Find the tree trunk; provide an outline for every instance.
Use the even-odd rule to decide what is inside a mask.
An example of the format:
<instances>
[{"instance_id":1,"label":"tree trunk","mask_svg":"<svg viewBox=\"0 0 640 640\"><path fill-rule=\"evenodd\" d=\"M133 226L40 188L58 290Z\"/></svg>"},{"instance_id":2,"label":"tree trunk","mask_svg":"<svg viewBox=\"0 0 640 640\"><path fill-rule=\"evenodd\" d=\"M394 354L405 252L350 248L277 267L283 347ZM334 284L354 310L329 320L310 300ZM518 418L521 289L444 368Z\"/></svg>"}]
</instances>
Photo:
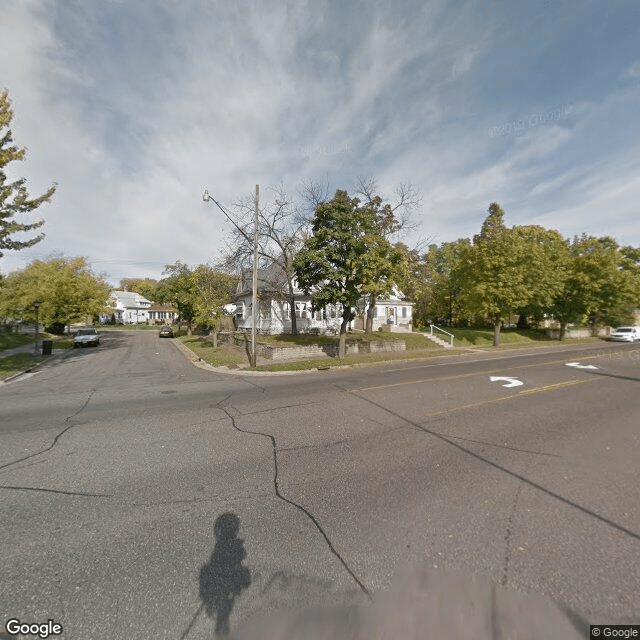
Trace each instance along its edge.
<instances>
[{"instance_id":1,"label":"tree trunk","mask_svg":"<svg viewBox=\"0 0 640 640\"><path fill-rule=\"evenodd\" d=\"M350 307L344 307L340 329L340 334L346 333L348 323L352 320L352 316Z\"/></svg>"},{"instance_id":2,"label":"tree trunk","mask_svg":"<svg viewBox=\"0 0 640 640\"><path fill-rule=\"evenodd\" d=\"M338 358L345 358L346 348L346 336L347 326L349 322L352 318L351 308L344 306L343 311L342 320L340 328L339 345L339 351Z\"/></svg>"},{"instance_id":3,"label":"tree trunk","mask_svg":"<svg viewBox=\"0 0 640 640\"><path fill-rule=\"evenodd\" d=\"M495 347L499 346L500 340L501 319L499 317L495 319L494 320L494 331L493 346Z\"/></svg>"},{"instance_id":4,"label":"tree trunk","mask_svg":"<svg viewBox=\"0 0 640 640\"><path fill-rule=\"evenodd\" d=\"M562 322L560 323L559 340L562 341L565 337L565 336L567 324L566 322Z\"/></svg>"},{"instance_id":5,"label":"tree trunk","mask_svg":"<svg viewBox=\"0 0 640 640\"><path fill-rule=\"evenodd\" d=\"M218 336L218 332L214 330L212 334L213 336L213 344L214 348L217 348L218 346L218 339L217 341Z\"/></svg>"},{"instance_id":6,"label":"tree trunk","mask_svg":"<svg viewBox=\"0 0 640 640\"><path fill-rule=\"evenodd\" d=\"M345 357L346 349L346 333L341 330L339 338L339 348L338 357L341 359Z\"/></svg>"},{"instance_id":7,"label":"tree trunk","mask_svg":"<svg viewBox=\"0 0 640 640\"><path fill-rule=\"evenodd\" d=\"M369 305L367 312L366 318L365 333L369 334L373 332L373 321L375 313L376 307L376 297L374 293L370 294Z\"/></svg>"}]
</instances>

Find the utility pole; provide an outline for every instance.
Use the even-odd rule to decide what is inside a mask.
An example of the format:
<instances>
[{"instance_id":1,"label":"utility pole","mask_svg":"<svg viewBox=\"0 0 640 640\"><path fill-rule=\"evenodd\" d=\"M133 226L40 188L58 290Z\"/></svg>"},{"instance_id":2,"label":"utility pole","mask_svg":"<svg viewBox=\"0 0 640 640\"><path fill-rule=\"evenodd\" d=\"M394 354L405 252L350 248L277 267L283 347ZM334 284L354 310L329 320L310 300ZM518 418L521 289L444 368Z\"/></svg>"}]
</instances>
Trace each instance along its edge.
<instances>
[{"instance_id":1,"label":"utility pole","mask_svg":"<svg viewBox=\"0 0 640 640\"><path fill-rule=\"evenodd\" d=\"M256 183L255 194L254 246L253 265L252 302L252 351L251 366L256 367L256 323L259 316L257 306L257 292L258 280L257 276L258 264L258 214L259 192L259 185Z\"/></svg>"},{"instance_id":2,"label":"utility pole","mask_svg":"<svg viewBox=\"0 0 640 640\"><path fill-rule=\"evenodd\" d=\"M38 340L39 318L39 314L40 300L36 299L34 303L35 310L36 314L35 331L35 349L34 354L38 355Z\"/></svg>"},{"instance_id":3,"label":"utility pole","mask_svg":"<svg viewBox=\"0 0 640 640\"><path fill-rule=\"evenodd\" d=\"M256 367L256 334L258 311L257 293L258 281L257 275L258 267L258 236L259 230L258 226L259 204L259 185L256 183L255 192L255 205L254 238L253 270L252 287L252 345L250 357L250 366ZM231 223L235 225L235 223L224 208L209 193L205 188L203 195L203 202L213 201ZM244 276L242 276L244 282Z\"/></svg>"}]
</instances>

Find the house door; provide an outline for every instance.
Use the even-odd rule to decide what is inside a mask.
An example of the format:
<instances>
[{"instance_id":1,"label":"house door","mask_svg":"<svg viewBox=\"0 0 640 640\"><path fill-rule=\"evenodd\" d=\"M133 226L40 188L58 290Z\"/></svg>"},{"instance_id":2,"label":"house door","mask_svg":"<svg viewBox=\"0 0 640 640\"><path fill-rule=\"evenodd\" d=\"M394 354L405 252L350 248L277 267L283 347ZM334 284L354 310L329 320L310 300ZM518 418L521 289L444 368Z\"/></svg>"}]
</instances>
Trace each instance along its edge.
<instances>
[{"instance_id":1,"label":"house door","mask_svg":"<svg viewBox=\"0 0 640 640\"><path fill-rule=\"evenodd\" d=\"M395 307L387 307L387 324L394 325L398 324L397 323L396 318Z\"/></svg>"}]
</instances>

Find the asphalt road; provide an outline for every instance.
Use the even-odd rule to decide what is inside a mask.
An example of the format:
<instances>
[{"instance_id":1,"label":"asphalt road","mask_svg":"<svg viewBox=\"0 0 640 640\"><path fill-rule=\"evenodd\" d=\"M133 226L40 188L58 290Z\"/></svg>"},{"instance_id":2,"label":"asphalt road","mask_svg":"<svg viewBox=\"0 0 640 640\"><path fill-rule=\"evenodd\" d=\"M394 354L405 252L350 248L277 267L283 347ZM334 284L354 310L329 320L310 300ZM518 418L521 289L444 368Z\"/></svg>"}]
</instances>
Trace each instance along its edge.
<instances>
[{"instance_id":1,"label":"asphalt road","mask_svg":"<svg viewBox=\"0 0 640 640\"><path fill-rule=\"evenodd\" d=\"M546 595L571 612L575 624L640 623L640 393L640 349L633 345L608 344L492 353L477 351L433 360L281 376L219 374L192 366L171 341L145 332L104 332L100 346L69 352L68 357L0 387L0 630L9 618L61 624L68 639L161 638L208 638L243 624L287 607L354 604L364 607L388 590L398 569L427 571L432 587L452 575L493 581L503 589Z\"/></svg>"}]
</instances>

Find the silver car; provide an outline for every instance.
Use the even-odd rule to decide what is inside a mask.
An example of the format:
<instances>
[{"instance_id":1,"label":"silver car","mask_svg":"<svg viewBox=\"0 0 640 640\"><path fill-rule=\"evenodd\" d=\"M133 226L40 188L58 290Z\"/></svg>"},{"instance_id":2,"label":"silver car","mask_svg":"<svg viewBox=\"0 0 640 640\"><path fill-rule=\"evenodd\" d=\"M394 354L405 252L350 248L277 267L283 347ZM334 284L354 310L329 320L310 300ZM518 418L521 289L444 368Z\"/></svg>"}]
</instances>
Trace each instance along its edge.
<instances>
[{"instance_id":1,"label":"silver car","mask_svg":"<svg viewBox=\"0 0 640 640\"><path fill-rule=\"evenodd\" d=\"M634 326L623 326L615 329L609 336L610 340L617 341L624 341L629 342L640 341L640 327Z\"/></svg>"},{"instance_id":2,"label":"silver car","mask_svg":"<svg viewBox=\"0 0 640 640\"><path fill-rule=\"evenodd\" d=\"M98 346L99 342L99 334L95 328L86 328L77 330L74 336L73 343L73 348L93 345L94 346Z\"/></svg>"}]
</instances>

